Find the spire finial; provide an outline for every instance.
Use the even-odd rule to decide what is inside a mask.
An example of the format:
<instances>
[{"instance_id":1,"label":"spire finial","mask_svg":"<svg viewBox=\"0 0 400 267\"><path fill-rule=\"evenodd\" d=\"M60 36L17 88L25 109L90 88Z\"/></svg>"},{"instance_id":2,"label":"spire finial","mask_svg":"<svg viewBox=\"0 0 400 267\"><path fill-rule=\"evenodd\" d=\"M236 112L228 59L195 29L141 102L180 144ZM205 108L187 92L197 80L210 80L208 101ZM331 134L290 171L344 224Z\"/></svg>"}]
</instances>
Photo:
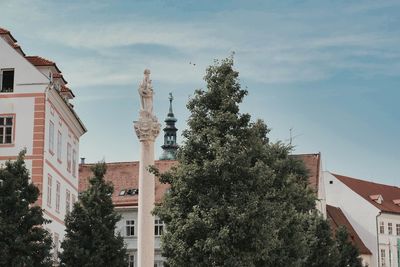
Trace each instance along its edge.
<instances>
[{"instance_id":1,"label":"spire finial","mask_svg":"<svg viewBox=\"0 0 400 267\"><path fill-rule=\"evenodd\" d=\"M172 92L170 92L169 95L169 99L170 103L169 112L171 114L173 114L172 106L172 102L174 98L173 97Z\"/></svg>"}]
</instances>

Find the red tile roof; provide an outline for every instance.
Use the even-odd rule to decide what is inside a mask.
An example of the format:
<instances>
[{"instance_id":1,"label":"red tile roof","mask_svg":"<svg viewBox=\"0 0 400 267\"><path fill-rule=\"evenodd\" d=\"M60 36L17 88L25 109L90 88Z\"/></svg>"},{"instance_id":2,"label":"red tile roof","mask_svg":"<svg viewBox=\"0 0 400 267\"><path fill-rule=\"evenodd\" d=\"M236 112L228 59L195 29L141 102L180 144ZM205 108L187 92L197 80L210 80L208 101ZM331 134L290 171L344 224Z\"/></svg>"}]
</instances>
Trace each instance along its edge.
<instances>
[{"instance_id":1,"label":"red tile roof","mask_svg":"<svg viewBox=\"0 0 400 267\"><path fill-rule=\"evenodd\" d=\"M361 254L368 255L372 255L371 251L368 249L350 223L340 208L335 207L328 205L326 205L328 219L331 225L332 231L335 233L338 227L343 226L347 229L348 232L352 242L358 249L360 253Z\"/></svg>"},{"instance_id":2,"label":"red tile roof","mask_svg":"<svg viewBox=\"0 0 400 267\"><path fill-rule=\"evenodd\" d=\"M318 192L319 182L319 177L320 171L321 165L320 167L321 161L321 154L319 153L315 153L313 154L297 154L292 156L296 158L303 161L305 165L309 172L309 184L312 189L316 192Z\"/></svg>"},{"instance_id":3,"label":"red tile roof","mask_svg":"<svg viewBox=\"0 0 400 267\"><path fill-rule=\"evenodd\" d=\"M71 97L75 97L75 96L70 88L64 85L62 85L61 88L60 92L63 93L69 93L73 96Z\"/></svg>"},{"instance_id":4,"label":"red tile roof","mask_svg":"<svg viewBox=\"0 0 400 267\"><path fill-rule=\"evenodd\" d=\"M125 162L107 163L107 171L104 180L113 182L114 188L113 201L115 206L137 206L138 202L138 195L129 196L131 195L119 196L120 190L135 189L139 188L138 184L139 176L139 162ZM79 191L83 191L89 186L88 180L92 175L91 168L94 164L81 164L79 167ZM155 197L156 203L159 203L164 195L169 186L161 183L156 178L155 193ZM164 160L162 161L156 161L155 166L162 172L169 170L173 166L177 164L177 161L168 161Z\"/></svg>"},{"instance_id":5,"label":"red tile roof","mask_svg":"<svg viewBox=\"0 0 400 267\"><path fill-rule=\"evenodd\" d=\"M106 181L110 181L113 183L114 187L113 201L116 206L137 206L138 199L137 195L129 196L128 195L122 196L118 196L122 189L134 189L138 188L139 164L138 160L133 162L125 162L107 163L107 172L105 176ZM303 160L310 172L310 183L313 187L318 184L317 180L319 176L319 164L317 158L319 162L320 154L309 154L305 155L295 155ZM79 169L79 191L84 191L89 185L88 180L92 175L91 168L94 164L80 164ZM163 160L155 161L155 166L159 169L161 173L166 171L178 163L177 161ZM156 179L156 186L155 190L156 202L159 203L169 186L161 183Z\"/></svg>"},{"instance_id":6,"label":"red tile roof","mask_svg":"<svg viewBox=\"0 0 400 267\"><path fill-rule=\"evenodd\" d=\"M385 185L349 177L344 176L332 173L332 175L342 182L352 190L373 205L383 212L394 213L400 213L400 206L395 204L393 200L400 199L400 188L395 186ZM374 195L381 195L383 199L382 204L379 204L370 197Z\"/></svg>"},{"instance_id":7,"label":"red tile roof","mask_svg":"<svg viewBox=\"0 0 400 267\"><path fill-rule=\"evenodd\" d=\"M49 60L42 57L36 56L25 56L25 57L32 65L37 66L53 66L55 67L57 71L61 73L61 72L57 66L55 62Z\"/></svg>"},{"instance_id":8,"label":"red tile roof","mask_svg":"<svg viewBox=\"0 0 400 267\"><path fill-rule=\"evenodd\" d=\"M17 41L7 29L1 28L0 29L0 35L9 35L9 36L12 40L13 42L17 42Z\"/></svg>"},{"instance_id":9,"label":"red tile roof","mask_svg":"<svg viewBox=\"0 0 400 267\"><path fill-rule=\"evenodd\" d=\"M61 78L64 82L66 85L68 83L65 79L61 73L55 72L54 71L53 76L54 79Z\"/></svg>"}]
</instances>

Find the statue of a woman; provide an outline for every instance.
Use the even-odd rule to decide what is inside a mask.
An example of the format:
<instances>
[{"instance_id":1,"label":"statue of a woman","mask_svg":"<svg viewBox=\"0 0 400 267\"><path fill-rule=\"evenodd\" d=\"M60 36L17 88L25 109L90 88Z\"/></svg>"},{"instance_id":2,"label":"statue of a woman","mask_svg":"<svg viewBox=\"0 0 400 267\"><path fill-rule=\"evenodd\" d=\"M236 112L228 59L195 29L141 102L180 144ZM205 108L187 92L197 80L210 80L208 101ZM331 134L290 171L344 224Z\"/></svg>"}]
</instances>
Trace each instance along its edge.
<instances>
[{"instance_id":1,"label":"statue of a woman","mask_svg":"<svg viewBox=\"0 0 400 267\"><path fill-rule=\"evenodd\" d=\"M141 104L142 110L149 112L151 114L153 114L153 90L150 78L150 71L149 69L145 69L144 74L144 78L138 89L140 97L141 97Z\"/></svg>"}]
</instances>

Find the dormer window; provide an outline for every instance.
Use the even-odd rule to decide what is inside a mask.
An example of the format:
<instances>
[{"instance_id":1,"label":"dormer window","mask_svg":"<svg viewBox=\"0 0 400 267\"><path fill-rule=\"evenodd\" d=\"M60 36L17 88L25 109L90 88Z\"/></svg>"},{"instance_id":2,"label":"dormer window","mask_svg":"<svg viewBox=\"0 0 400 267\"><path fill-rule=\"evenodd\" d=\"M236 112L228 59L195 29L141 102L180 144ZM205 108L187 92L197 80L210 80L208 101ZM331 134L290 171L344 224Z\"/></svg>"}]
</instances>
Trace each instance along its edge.
<instances>
[{"instance_id":1,"label":"dormer window","mask_svg":"<svg viewBox=\"0 0 400 267\"><path fill-rule=\"evenodd\" d=\"M14 69L4 69L0 70L0 92L13 92L14 90Z\"/></svg>"},{"instance_id":2,"label":"dormer window","mask_svg":"<svg viewBox=\"0 0 400 267\"><path fill-rule=\"evenodd\" d=\"M393 202L394 204L400 206L400 199L394 199Z\"/></svg>"},{"instance_id":3,"label":"dormer window","mask_svg":"<svg viewBox=\"0 0 400 267\"><path fill-rule=\"evenodd\" d=\"M370 195L370 199L371 199L377 203L380 204L382 204L383 200L383 199L382 195L378 194L379 195Z\"/></svg>"}]
</instances>

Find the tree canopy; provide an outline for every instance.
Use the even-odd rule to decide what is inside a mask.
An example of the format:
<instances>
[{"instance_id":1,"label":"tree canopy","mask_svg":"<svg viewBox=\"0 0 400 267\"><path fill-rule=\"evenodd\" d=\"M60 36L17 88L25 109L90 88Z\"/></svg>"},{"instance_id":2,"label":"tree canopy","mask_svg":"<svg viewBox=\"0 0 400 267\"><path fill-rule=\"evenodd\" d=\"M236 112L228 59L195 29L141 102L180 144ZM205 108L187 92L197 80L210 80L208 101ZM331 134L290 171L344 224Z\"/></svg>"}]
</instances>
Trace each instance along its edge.
<instances>
[{"instance_id":1,"label":"tree canopy","mask_svg":"<svg viewBox=\"0 0 400 267\"><path fill-rule=\"evenodd\" d=\"M79 201L75 203L72 212L66 216L66 235L64 240L61 245L63 250L60 256L61 262L61 266L68 266L73 267L77 266L86 267L92 267L127 266L127 259L126 250L124 246L123 239L120 235L115 233L116 223L122 218L115 212L111 197L113 192L113 188L111 184L105 182L104 177L106 170L106 163L98 163L92 169L94 176L89 180L90 184L89 188L80 194Z\"/></svg>"},{"instance_id":2,"label":"tree canopy","mask_svg":"<svg viewBox=\"0 0 400 267\"><path fill-rule=\"evenodd\" d=\"M39 195L39 190L34 184L30 182L30 176L24 160L25 152L23 150L15 161L8 161L0 169L0 266L23 267L43 267L52 266L52 258L51 251L52 241L50 233L44 229L44 225L51 221L44 219L42 210L40 206L35 205Z\"/></svg>"},{"instance_id":3,"label":"tree canopy","mask_svg":"<svg viewBox=\"0 0 400 267\"><path fill-rule=\"evenodd\" d=\"M259 120L252 122L249 114L240 113L239 106L247 94L246 90L242 89L238 80L238 72L233 69L233 59L229 58L208 67L205 77L207 90L197 90L187 105L191 114L188 121L188 128L183 134L185 140L178 153L179 165L171 171L160 176L161 181L170 184L171 188L160 206L155 209L155 213L166 223L168 231L162 236L162 248L169 266L300 266L305 262L307 253L307 223L311 213L315 208L316 197L308 187L308 176L304 164L290 155L291 147L280 142L270 143L267 135L270 131L263 121Z\"/></svg>"}]
</instances>

